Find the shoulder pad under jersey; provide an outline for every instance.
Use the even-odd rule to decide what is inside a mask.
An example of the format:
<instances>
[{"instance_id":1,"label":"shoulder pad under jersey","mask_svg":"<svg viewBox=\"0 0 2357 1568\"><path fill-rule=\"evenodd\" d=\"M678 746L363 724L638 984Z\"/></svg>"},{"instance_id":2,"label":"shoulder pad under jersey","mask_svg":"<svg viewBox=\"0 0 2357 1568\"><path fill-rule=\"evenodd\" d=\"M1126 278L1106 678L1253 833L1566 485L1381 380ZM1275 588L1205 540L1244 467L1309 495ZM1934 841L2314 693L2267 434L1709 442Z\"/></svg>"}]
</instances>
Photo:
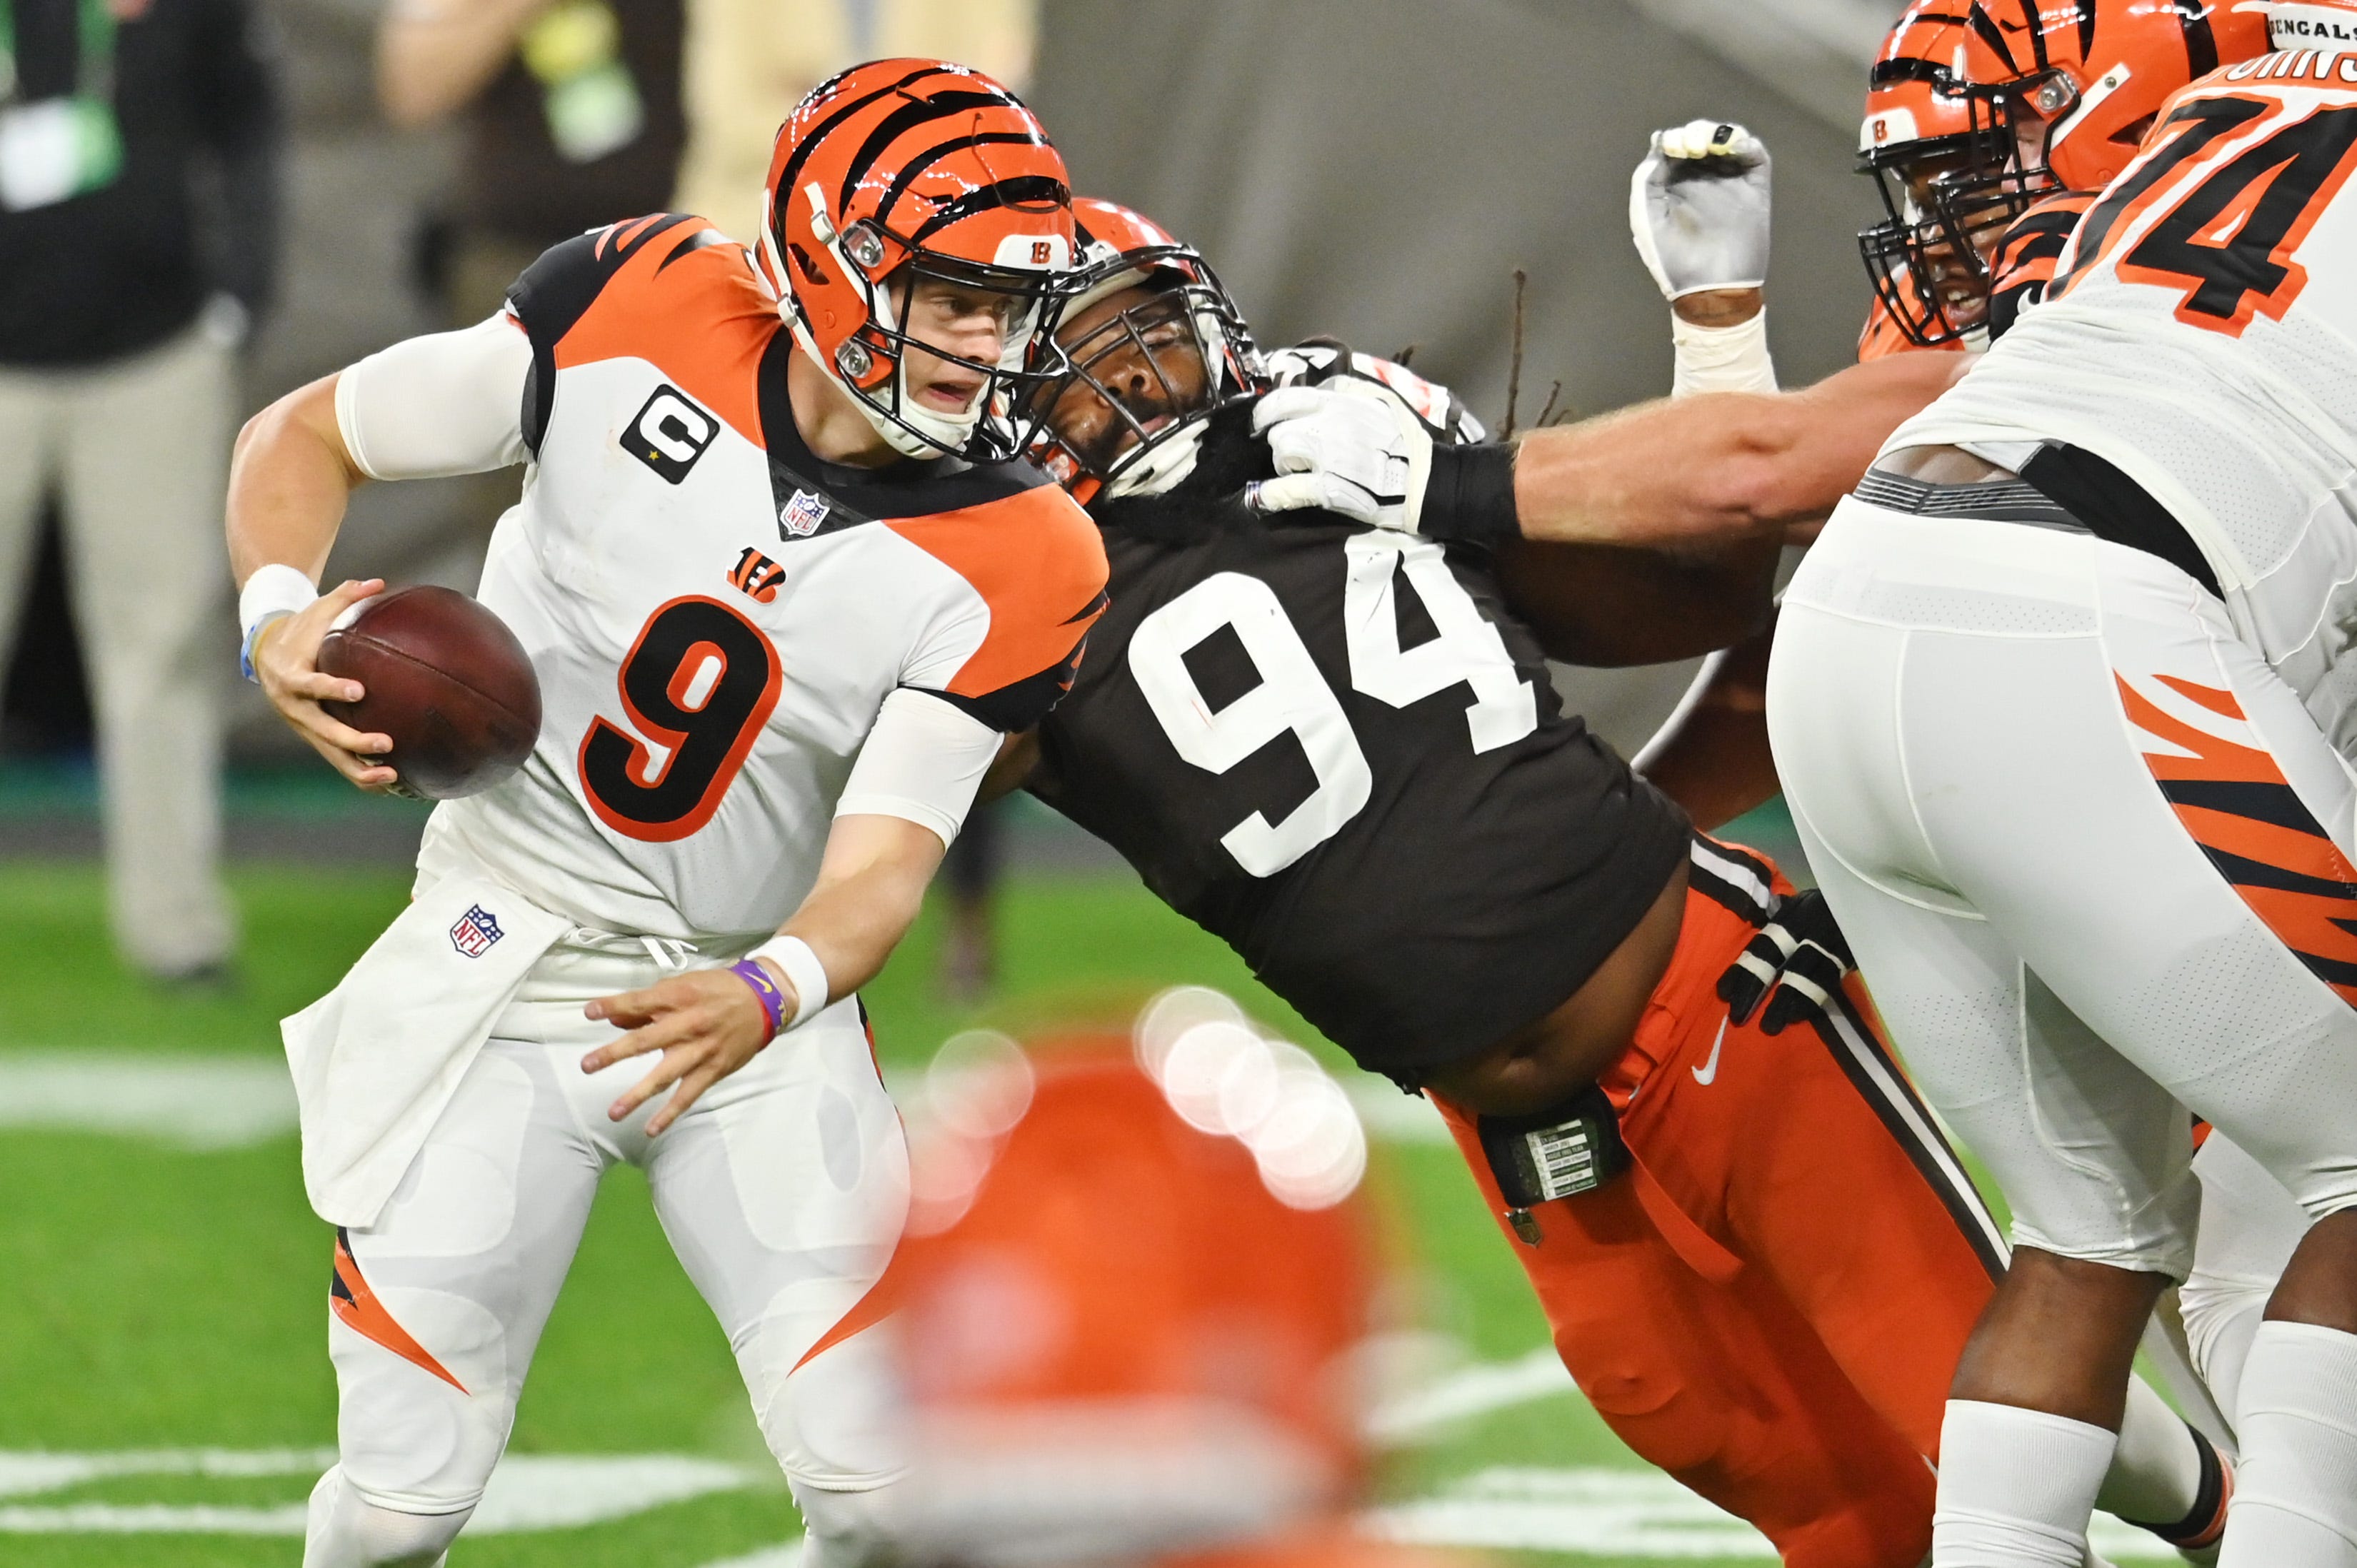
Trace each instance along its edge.
<instances>
[{"instance_id":1,"label":"shoulder pad under jersey","mask_svg":"<svg viewBox=\"0 0 2357 1568\"><path fill-rule=\"evenodd\" d=\"M744 252L707 220L685 214L658 212L587 231L550 248L524 270L509 290L505 307L524 329L534 354L522 424L525 444L535 455L552 411L559 364L608 356L619 345L609 342L588 348L576 339L594 317L599 339L626 339L634 334L673 341L699 330L701 307L715 307L722 315L773 314ZM696 266L682 268L676 263L707 252Z\"/></svg>"}]
</instances>

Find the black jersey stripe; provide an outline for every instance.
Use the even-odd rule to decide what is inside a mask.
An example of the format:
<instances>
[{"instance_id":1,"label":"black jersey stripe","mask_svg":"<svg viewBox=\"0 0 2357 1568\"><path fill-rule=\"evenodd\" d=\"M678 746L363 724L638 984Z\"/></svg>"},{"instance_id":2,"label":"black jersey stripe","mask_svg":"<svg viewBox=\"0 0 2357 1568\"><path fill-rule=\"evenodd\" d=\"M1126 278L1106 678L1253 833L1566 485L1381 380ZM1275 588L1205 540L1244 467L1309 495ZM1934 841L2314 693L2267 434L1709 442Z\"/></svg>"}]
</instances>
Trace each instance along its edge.
<instances>
[{"instance_id":1,"label":"black jersey stripe","mask_svg":"<svg viewBox=\"0 0 2357 1568\"><path fill-rule=\"evenodd\" d=\"M1964 1167L1931 1113L1845 993L1836 992L1828 1009L1811 1019L1813 1029L1839 1066L1933 1191L1993 1280L2002 1276L2009 1262L2009 1245Z\"/></svg>"},{"instance_id":2,"label":"black jersey stripe","mask_svg":"<svg viewBox=\"0 0 2357 1568\"><path fill-rule=\"evenodd\" d=\"M2162 794L2173 803L2201 808L2278 826L2318 838L2329 837L2289 784L2282 781L2177 779L2158 779Z\"/></svg>"},{"instance_id":3,"label":"black jersey stripe","mask_svg":"<svg viewBox=\"0 0 2357 1568\"><path fill-rule=\"evenodd\" d=\"M1002 101L996 93L967 89L943 91L926 97L913 97L884 116L870 130L851 158L838 195L839 210L848 210L856 188L885 152L907 133L941 120L964 115L978 115L983 111L1002 106Z\"/></svg>"},{"instance_id":4,"label":"black jersey stripe","mask_svg":"<svg viewBox=\"0 0 2357 1568\"><path fill-rule=\"evenodd\" d=\"M910 244L920 247L931 235L953 223L989 209L1031 206L1068 206L1071 199L1069 188L1062 181L1042 174L1007 178L966 193L941 209L909 237Z\"/></svg>"},{"instance_id":5,"label":"black jersey stripe","mask_svg":"<svg viewBox=\"0 0 2357 1568\"><path fill-rule=\"evenodd\" d=\"M711 246L730 243L728 237L716 229L707 226L699 229L675 246L656 267L658 274L674 263L694 252Z\"/></svg>"},{"instance_id":6,"label":"black jersey stripe","mask_svg":"<svg viewBox=\"0 0 2357 1568\"><path fill-rule=\"evenodd\" d=\"M935 145L908 162L880 201L875 220L889 231L891 216L899 199L920 175L944 156L964 148L990 145L1037 145L1038 137L1027 132L986 132L958 137Z\"/></svg>"}]
</instances>

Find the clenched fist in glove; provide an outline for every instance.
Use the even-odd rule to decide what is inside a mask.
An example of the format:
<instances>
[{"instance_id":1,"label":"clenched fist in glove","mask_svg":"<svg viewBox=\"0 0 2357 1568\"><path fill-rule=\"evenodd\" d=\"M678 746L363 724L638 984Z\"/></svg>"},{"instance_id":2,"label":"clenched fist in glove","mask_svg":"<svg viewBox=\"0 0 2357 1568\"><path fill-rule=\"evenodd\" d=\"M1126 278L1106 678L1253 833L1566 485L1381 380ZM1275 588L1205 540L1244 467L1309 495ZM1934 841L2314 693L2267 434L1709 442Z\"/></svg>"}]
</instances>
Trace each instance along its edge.
<instances>
[{"instance_id":1,"label":"clenched fist in glove","mask_svg":"<svg viewBox=\"0 0 2357 1568\"><path fill-rule=\"evenodd\" d=\"M1641 257L1665 297L1673 300L1706 291L1760 287L1768 271L1770 225L1770 160L1764 143L1739 125L1699 120L1652 134L1650 153L1633 172L1631 188L1631 230Z\"/></svg>"}]
</instances>

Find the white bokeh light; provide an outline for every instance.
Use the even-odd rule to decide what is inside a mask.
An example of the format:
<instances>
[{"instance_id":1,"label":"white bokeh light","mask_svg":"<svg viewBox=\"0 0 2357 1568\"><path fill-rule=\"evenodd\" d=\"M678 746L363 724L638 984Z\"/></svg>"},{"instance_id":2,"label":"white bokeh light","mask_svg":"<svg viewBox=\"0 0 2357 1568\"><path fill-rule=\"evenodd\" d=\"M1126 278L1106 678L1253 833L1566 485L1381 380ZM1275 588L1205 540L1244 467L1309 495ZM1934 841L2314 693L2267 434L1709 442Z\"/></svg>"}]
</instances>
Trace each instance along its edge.
<instances>
[{"instance_id":1,"label":"white bokeh light","mask_svg":"<svg viewBox=\"0 0 2357 1568\"><path fill-rule=\"evenodd\" d=\"M1139 1015L1133 1030L1133 1042L1140 1067L1158 1083L1162 1081L1165 1059L1179 1036L1197 1025L1216 1022L1242 1026L1246 1021L1240 1006L1221 992L1203 986L1183 985L1167 989L1152 998Z\"/></svg>"}]
</instances>

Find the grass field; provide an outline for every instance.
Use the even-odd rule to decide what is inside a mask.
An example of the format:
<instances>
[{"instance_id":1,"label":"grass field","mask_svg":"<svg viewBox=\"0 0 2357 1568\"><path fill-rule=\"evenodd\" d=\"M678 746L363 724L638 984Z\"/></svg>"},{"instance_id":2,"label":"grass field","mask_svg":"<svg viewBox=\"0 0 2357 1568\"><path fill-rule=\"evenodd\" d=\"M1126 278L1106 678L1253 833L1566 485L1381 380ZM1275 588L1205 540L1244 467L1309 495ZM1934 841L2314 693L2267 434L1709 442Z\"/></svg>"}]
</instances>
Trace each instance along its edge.
<instances>
[{"instance_id":1,"label":"grass field","mask_svg":"<svg viewBox=\"0 0 2357 1568\"><path fill-rule=\"evenodd\" d=\"M108 1564L292 1565L299 1560L300 1505L334 1437L334 1391L323 1345L328 1233L304 1205L294 1135L284 1119L195 1116L203 1097L273 1080L277 1019L329 986L405 899L405 872L250 865L235 877L246 930L236 985L221 995L165 995L124 972L109 955L94 866L27 861L0 865L0 1562L20 1568ZM452 1561L465 1567L783 1568L796 1517L760 1446L724 1341L669 1254L635 1172L608 1181L571 1279L543 1343L500 1483ZM1761 1562L1763 1541L1636 1466L1551 1365L1536 1305L1450 1147L1379 1129L1373 1180L1417 1261L1412 1293L1424 1322L1458 1358L1422 1406L1400 1405L1383 1489L1394 1529L1426 1539L1547 1549L1501 1552L1507 1563ZM930 918L867 995L888 1067L920 1065L949 1033L977 1023L1020 1032L1060 1018L1119 1016L1151 990L1181 981L1218 985L1307 1045L1318 1042L1226 952L1124 878L1016 878L1004 902L1000 993L973 1011L947 1007L933 992L934 929ZM89 1088L82 1068L123 1074L121 1096ZM116 1131L91 1130L112 1106L125 1112Z\"/></svg>"}]
</instances>

